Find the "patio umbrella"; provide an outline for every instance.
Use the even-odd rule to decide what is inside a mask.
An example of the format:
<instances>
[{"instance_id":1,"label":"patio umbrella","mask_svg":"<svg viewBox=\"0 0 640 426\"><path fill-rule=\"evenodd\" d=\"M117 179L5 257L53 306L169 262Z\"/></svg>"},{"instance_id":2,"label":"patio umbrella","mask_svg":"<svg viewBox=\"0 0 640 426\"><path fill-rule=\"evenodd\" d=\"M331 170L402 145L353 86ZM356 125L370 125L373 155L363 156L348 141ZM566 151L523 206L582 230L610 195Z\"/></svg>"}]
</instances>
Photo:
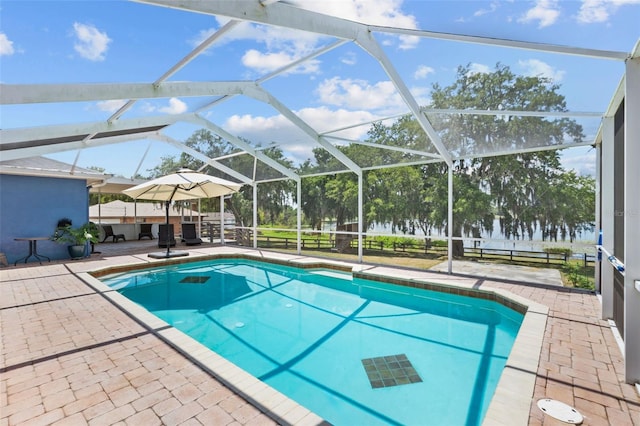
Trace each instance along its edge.
<instances>
[{"instance_id":1,"label":"patio umbrella","mask_svg":"<svg viewBox=\"0 0 640 426\"><path fill-rule=\"evenodd\" d=\"M177 172L154 179L122 191L124 193L135 199L141 199L165 202L167 231L167 254L149 254L150 257L160 257L165 258L188 255L188 252L170 252L169 206L172 200L189 200L218 197L236 192L243 185L186 169L181 169Z\"/></svg>"}]
</instances>

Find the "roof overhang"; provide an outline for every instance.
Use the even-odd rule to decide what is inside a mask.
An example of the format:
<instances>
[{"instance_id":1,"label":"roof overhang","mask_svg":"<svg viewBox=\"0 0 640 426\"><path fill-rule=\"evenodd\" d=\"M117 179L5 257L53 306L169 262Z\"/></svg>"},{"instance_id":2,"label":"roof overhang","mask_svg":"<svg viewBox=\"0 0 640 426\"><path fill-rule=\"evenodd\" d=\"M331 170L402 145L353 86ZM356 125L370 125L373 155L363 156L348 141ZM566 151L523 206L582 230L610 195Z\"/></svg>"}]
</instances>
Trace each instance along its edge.
<instances>
[{"instance_id":1,"label":"roof overhang","mask_svg":"<svg viewBox=\"0 0 640 426\"><path fill-rule=\"evenodd\" d=\"M109 178L105 181L90 186L90 193L117 194L121 194L123 190L130 188L142 183L146 182L145 180L135 179L130 179L122 177L115 176Z\"/></svg>"},{"instance_id":2,"label":"roof overhang","mask_svg":"<svg viewBox=\"0 0 640 426\"><path fill-rule=\"evenodd\" d=\"M79 169L74 170L70 164L67 168L51 167L43 167L20 164L13 164L10 162L2 162L0 165L0 174L7 175L25 176L32 177L62 178L67 179L84 180L87 186L92 186L101 184L112 176L98 172L92 172L86 169Z\"/></svg>"}]
</instances>

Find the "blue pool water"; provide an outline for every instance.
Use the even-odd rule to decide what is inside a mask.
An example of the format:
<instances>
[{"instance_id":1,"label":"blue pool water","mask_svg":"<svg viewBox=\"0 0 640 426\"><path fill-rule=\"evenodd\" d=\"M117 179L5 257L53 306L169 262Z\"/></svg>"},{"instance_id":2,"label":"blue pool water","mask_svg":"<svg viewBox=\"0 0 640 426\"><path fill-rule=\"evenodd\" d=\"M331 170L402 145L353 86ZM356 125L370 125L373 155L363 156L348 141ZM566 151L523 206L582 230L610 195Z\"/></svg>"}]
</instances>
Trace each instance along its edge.
<instances>
[{"instance_id":1,"label":"blue pool water","mask_svg":"<svg viewBox=\"0 0 640 426\"><path fill-rule=\"evenodd\" d=\"M103 278L104 282L164 320L335 425L401 424L406 425L474 425L481 424L523 318L520 314L495 302L351 278L350 274L324 270L305 270L239 259L192 263L125 273ZM397 373L400 364L410 367L402 370L408 377L389 378ZM391 370L384 370L383 356L389 361Z\"/></svg>"}]
</instances>

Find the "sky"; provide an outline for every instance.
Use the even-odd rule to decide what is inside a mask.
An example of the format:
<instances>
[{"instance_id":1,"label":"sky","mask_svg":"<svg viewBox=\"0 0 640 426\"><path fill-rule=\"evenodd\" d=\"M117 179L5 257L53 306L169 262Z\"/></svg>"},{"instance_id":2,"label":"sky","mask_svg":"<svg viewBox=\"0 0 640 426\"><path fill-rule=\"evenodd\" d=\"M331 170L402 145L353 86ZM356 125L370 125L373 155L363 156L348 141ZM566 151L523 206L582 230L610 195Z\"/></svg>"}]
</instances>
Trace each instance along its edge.
<instances>
[{"instance_id":1,"label":"sky","mask_svg":"<svg viewBox=\"0 0 640 426\"><path fill-rule=\"evenodd\" d=\"M226 23L229 19L131 2L119 1L1 0L0 5L0 82L7 84L153 82ZM640 37L640 0L435 1L425 0L334 0L314 1L286 0L307 9L369 24L615 51L631 52ZM515 74L546 77L559 86L568 110L604 113L624 72L624 62L397 35L374 35L419 104L428 104L434 83L444 87L454 82L458 67L469 65L472 72L490 72L498 63L510 67ZM379 63L351 41L265 82L262 86L317 131L322 132L407 112L396 90ZM256 80L334 41L330 37L246 23L240 24L168 80L173 81L219 81ZM201 113L204 117L228 131L263 147L277 140L289 158L298 164L310 156L314 143L269 105L246 97L235 97ZM144 175L165 157L180 153L167 144L145 140L52 155L56 159L86 167L102 167L106 172L129 177L137 172ZM4 129L107 120L126 100L116 99L107 101L9 106L0 106L0 127ZM187 97L139 100L122 118L191 112L216 98ZM582 174L595 173L595 150L587 146L562 152L563 165ZM182 142L199 128L181 123L166 130L166 134ZM340 132L341 136L354 139L366 138L367 124ZM600 119L579 119L588 138L594 138Z\"/></svg>"}]
</instances>

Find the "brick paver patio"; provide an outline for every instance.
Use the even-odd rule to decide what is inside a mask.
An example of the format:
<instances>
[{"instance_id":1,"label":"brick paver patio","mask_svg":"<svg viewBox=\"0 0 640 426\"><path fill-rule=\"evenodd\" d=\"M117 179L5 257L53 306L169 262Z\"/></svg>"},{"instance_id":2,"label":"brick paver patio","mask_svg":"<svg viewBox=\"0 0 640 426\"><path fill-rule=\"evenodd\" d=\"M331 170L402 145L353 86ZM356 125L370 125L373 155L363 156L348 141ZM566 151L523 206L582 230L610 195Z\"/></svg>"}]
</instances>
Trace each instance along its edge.
<instances>
[{"instance_id":1,"label":"brick paver patio","mask_svg":"<svg viewBox=\"0 0 640 426\"><path fill-rule=\"evenodd\" d=\"M156 424L255 425L277 424L274 419L235 393L158 337L153 330L146 329L75 275L77 272L145 258L132 252L124 256L103 255L87 261L11 267L0 270L0 374L0 425L66 425L95 424L152 425ZM476 284L480 288L500 288L550 307L529 420L530 425L565 425L542 413L535 404L541 398L557 399L574 407L583 414L587 425L621 425L640 426L640 400L634 386L623 383L622 356L608 323L600 319L600 304L593 293L483 279ZM210 252L220 249L202 247Z\"/></svg>"},{"instance_id":2,"label":"brick paver patio","mask_svg":"<svg viewBox=\"0 0 640 426\"><path fill-rule=\"evenodd\" d=\"M487 281L482 285L502 288L547 306L550 310L537 375L536 386L530 412L530 425L567 425L543 414L536 404L539 399L546 398L556 399L576 408L584 417L586 425L640 425L640 399L634 386L624 383L623 359L608 322L600 319L600 304L595 294L563 289L549 289Z\"/></svg>"},{"instance_id":3,"label":"brick paver patio","mask_svg":"<svg viewBox=\"0 0 640 426\"><path fill-rule=\"evenodd\" d=\"M224 425L229 424L276 424L271 419L206 373L147 330L143 328L72 274L64 265L48 265L1 271L0 323L2 327L1 387L2 392L0 425L34 425L125 424L129 425L180 424Z\"/></svg>"}]
</instances>

